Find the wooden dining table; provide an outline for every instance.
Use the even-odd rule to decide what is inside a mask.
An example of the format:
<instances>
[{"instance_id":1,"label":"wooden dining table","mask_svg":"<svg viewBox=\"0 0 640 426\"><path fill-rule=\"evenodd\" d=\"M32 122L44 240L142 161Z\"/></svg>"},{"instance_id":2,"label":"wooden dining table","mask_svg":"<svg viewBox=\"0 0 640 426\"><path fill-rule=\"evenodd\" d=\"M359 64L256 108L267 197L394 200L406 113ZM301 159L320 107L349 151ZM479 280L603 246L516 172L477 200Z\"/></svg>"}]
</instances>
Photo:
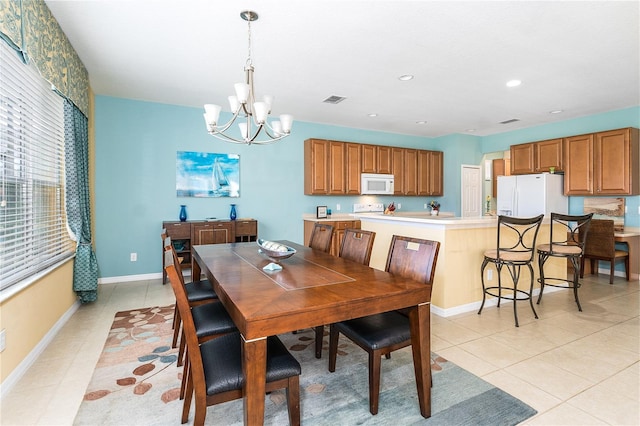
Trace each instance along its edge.
<instances>
[{"instance_id":1,"label":"wooden dining table","mask_svg":"<svg viewBox=\"0 0 640 426\"><path fill-rule=\"evenodd\" d=\"M266 362L266 337L402 308L409 308L413 358L420 412L426 418L431 416L430 323L430 285L400 277L288 241L277 241L297 250L293 256L280 261L281 270L271 271L262 269L272 261L259 251L259 247L255 242L205 245L194 245L192 276L198 277L204 272L242 335L243 371L245 375L244 394L244 425L262 425L264 421Z\"/></svg>"}]
</instances>

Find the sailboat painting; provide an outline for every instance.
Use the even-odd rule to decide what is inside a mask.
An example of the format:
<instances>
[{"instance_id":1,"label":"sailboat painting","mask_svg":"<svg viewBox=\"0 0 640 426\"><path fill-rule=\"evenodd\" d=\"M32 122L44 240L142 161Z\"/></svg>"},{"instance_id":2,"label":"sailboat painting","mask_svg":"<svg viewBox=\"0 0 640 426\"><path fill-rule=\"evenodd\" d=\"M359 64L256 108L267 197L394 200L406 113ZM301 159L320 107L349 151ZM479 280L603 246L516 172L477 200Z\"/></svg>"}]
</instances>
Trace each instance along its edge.
<instances>
[{"instance_id":1,"label":"sailboat painting","mask_svg":"<svg viewBox=\"0 0 640 426\"><path fill-rule=\"evenodd\" d=\"M176 165L176 192L178 197L239 197L239 154L231 154L205 153L200 152L178 151Z\"/></svg>"}]
</instances>

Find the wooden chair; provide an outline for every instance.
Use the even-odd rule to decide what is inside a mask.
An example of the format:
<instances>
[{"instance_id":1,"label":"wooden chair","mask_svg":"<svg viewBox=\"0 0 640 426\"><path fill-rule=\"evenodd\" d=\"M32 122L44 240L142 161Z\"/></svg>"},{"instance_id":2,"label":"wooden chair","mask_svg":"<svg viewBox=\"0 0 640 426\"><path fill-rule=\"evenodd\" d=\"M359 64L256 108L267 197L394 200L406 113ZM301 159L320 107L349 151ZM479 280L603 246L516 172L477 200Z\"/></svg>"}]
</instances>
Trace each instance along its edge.
<instances>
[{"instance_id":1,"label":"wooden chair","mask_svg":"<svg viewBox=\"0 0 640 426\"><path fill-rule=\"evenodd\" d=\"M329 372L335 372L339 334L341 333L363 349L368 352L369 380L369 402L371 414L377 414L379 397L381 356L390 354L391 352L411 345L411 335L409 319L405 310L387 312L379 314L331 324L330 329L329 358ZM440 242L394 235L391 242L385 270L392 274L423 282L432 288Z\"/></svg>"},{"instance_id":2,"label":"wooden chair","mask_svg":"<svg viewBox=\"0 0 640 426\"><path fill-rule=\"evenodd\" d=\"M546 285L556 287L573 289L575 301L580 312L582 310L578 295L578 290L581 285L578 279L581 261L584 251L584 247L593 213L585 215L567 215L551 212L551 218L549 243L542 244L537 247L539 271L540 292L536 303L539 305ZM544 265L550 257L556 257L568 259L573 267L573 277L569 280L565 272L561 277L545 276Z\"/></svg>"},{"instance_id":3,"label":"wooden chair","mask_svg":"<svg viewBox=\"0 0 640 426\"><path fill-rule=\"evenodd\" d=\"M484 258L481 268L481 280L483 288L483 301L477 314L481 314L487 294L498 298L498 308L502 299L512 300L515 322L515 326L519 327L516 307L518 301L529 300L530 305L536 319L538 318L532 302L532 295L534 280L534 272L531 266L535 252L537 234L544 215L528 218L517 218L502 215L498 217L497 240L496 248L485 251ZM498 286L485 286L484 275L484 270L489 263L493 263L496 267ZM530 273L530 285L529 290L517 289L522 265L526 266ZM513 283L512 287L502 286L501 271L506 266L509 272Z\"/></svg>"},{"instance_id":4,"label":"wooden chair","mask_svg":"<svg viewBox=\"0 0 640 426\"><path fill-rule=\"evenodd\" d=\"M243 397L242 388L244 377L242 362L241 334L237 332L226 334L215 339L200 343L197 336L191 309L172 257L168 251L165 254L165 268L173 289L176 295L176 303L182 318L185 339L187 343L190 369L184 373L187 375L186 390L181 420L183 424L188 422L192 398L195 399L195 416L193 424L197 426L204 425L207 407ZM287 395L289 420L291 425L300 425L299 385L300 365L276 336L267 338L266 383L266 391L271 392L285 387Z\"/></svg>"},{"instance_id":5,"label":"wooden chair","mask_svg":"<svg viewBox=\"0 0 640 426\"><path fill-rule=\"evenodd\" d=\"M319 223L315 223L310 239L309 243L309 247L313 249L319 250L325 252L329 252L330 249L332 236L334 227L331 225Z\"/></svg>"},{"instance_id":6,"label":"wooden chair","mask_svg":"<svg viewBox=\"0 0 640 426\"><path fill-rule=\"evenodd\" d=\"M356 229L345 229L338 256L368 266L375 237L375 232ZM315 357L321 359L324 331L324 326L317 326L315 329Z\"/></svg>"},{"instance_id":7,"label":"wooden chair","mask_svg":"<svg viewBox=\"0 0 640 426\"><path fill-rule=\"evenodd\" d=\"M193 306L190 302L191 312L199 344L225 334L238 331L232 319L222 304L218 299L214 299L206 303L197 303ZM184 365L183 377L180 394L180 399L184 398L186 387L186 382L187 372L189 368L188 357L186 354L186 343L184 337L184 330L182 330L177 365ZM171 248L165 246L165 251L171 254L172 261L175 265L178 263L175 257L175 253L171 253ZM186 290L182 274L178 272L178 278L182 286ZM176 332L180 332L180 323L174 330L174 340ZM176 305L176 309L174 312L180 315Z\"/></svg>"},{"instance_id":8,"label":"wooden chair","mask_svg":"<svg viewBox=\"0 0 640 426\"><path fill-rule=\"evenodd\" d=\"M170 250L173 262L180 276L187 295L190 306L195 306L216 301L218 298L211 284L208 280L202 280L194 281L185 284L183 275L175 248L172 243L171 238L165 235L164 242L165 252ZM173 324L174 334L172 344L172 348L178 346L181 326L181 317L176 305L174 312L174 320ZM182 365L185 343L180 340L180 345L178 362L178 366Z\"/></svg>"},{"instance_id":9,"label":"wooden chair","mask_svg":"<svg viewBox=\"0 0 640 426\"><path fill-rule=\"evenodd\" d=\"M613 284L614 273L615 269L615 262L619 260L624 260L626 277L626 280L629 281L630 274L629 255L628 251L616 250L615 246L614 225L613 220L592 220L588 238L585 245L584 255L581 261L580 274L580 278L584 277L584 263L585 259L590 259L591 273L598 274L598 261L602 260L610 262L610 272L609 283Z\"/></svg>"}]
</instances>

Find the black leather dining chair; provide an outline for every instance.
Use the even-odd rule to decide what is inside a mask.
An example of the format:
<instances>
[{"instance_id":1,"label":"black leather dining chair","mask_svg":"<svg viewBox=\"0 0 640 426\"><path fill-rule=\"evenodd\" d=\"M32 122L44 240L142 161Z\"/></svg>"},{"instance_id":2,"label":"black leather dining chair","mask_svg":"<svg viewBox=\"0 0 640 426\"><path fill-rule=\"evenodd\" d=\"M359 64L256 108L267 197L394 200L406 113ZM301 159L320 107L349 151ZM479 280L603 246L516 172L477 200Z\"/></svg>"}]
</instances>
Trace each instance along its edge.
<instances>
[{"instance_id":1,"label":"black leather dining chair","mask_svg":"<svg viewBox=\"0 0 640 426\"><path fill-rule=\"evenodd\" d=\"M369 404L371 414L377 414L379 402L381 356L388 356L391 352L411 345L411 334L409 318L405 310L398 310L336 323L330 325L329 364L329 372L335 372L339 335L340 333L368 352L369 380ZM393 235L387 259L385 270L391 274L425 283L432 288L440 242Z\"/></svg>"}]
</instances>

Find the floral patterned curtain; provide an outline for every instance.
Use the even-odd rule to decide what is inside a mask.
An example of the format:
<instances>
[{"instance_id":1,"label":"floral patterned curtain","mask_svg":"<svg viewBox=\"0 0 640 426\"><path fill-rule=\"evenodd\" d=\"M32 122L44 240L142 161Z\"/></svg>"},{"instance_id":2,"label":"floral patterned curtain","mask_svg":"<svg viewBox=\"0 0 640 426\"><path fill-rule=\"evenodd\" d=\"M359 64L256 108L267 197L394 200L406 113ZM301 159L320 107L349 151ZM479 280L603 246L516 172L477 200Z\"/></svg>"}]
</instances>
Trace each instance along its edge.
<instances>
[{"instance_id":1,"label":"floral patterned curtain","mask_svg":"<svg viewBox=\"0 0 640 426\"><path fill-rule=\"evenodd\" d=\"M91 245L90 204L89 189L88 150L88 120L80 110L70 101L66 98L64 107L65 129L65 195L68 225L77 244L74 263L73 288L82 303L91 302L97 300L98 272L97 260Z\"/></svg>"}]
</instances>

